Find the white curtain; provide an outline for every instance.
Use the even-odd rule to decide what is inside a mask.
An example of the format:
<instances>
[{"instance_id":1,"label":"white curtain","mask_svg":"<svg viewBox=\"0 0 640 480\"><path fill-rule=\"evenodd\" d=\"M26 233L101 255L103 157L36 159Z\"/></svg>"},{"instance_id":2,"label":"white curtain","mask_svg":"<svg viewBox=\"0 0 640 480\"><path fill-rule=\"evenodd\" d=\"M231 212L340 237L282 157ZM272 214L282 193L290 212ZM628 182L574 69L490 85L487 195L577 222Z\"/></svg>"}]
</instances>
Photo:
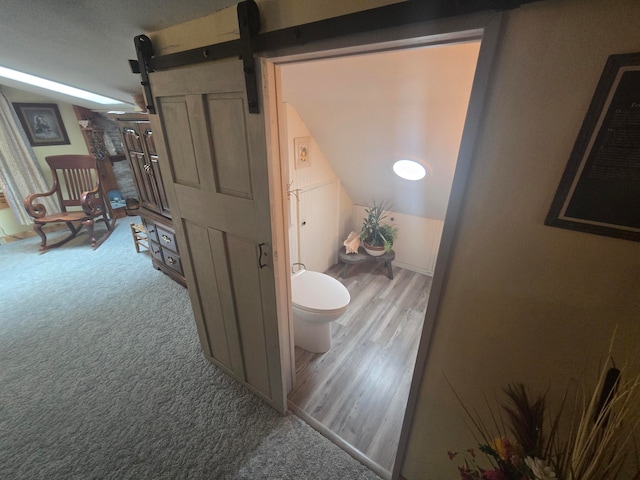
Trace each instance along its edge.
<instances>
[{"instance_id":1,"label":"white curtain","mask_svg":"<svg viewBox=\"0 0 640 480\"><path fill-rule=\"evenodd\" d=\"M23 205L23 201L26 196L32 193L49 191L50 186L46 183L39 164L14 111L3 92L0 85L0 186L3 190L10 207L19 222L24 225L31 224L32 220ZM43 203L49 212L54 212L58 209L49 198L40 198L38 203Z\"/></svg>"}]
</instances>

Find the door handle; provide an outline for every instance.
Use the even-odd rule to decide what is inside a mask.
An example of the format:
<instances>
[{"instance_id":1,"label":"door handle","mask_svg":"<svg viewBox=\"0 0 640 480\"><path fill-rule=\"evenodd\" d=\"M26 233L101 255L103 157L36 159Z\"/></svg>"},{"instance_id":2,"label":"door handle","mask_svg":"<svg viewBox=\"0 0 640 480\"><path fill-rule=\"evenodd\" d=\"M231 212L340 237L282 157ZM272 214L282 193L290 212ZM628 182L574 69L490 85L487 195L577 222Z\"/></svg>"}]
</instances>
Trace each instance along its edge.
<instances>
[{"instance_id":1,"label":"door handle","mask_svg":"<svg viewBox=\"0 0 640 480\"><path fill-rule=\"evenodd\" d=\"M262 259L263 255L265 256L269 255L267 253L263 251L263 248L266 244L263 242L258 245L259 247L259 265L260 269L261 269L267 266L267 263L263 264L262 263Z\"/></svg>"}]
</instances>

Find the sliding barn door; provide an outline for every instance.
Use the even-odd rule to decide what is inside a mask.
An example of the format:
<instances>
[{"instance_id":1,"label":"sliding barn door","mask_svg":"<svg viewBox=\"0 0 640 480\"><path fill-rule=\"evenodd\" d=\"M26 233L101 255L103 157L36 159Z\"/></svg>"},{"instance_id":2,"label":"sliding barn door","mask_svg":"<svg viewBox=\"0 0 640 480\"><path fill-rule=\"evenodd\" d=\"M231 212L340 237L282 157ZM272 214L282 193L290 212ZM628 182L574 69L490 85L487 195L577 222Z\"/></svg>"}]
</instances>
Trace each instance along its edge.
<instances>
[{"instance_id":1,"label":"sliding barn door","mask_svg":"<svg viewBox=\"0 0 640 480\"><path fill-rule=\"evenodd\" d=\"M154 73L149 77L158 115L151 115L151 124L158 141L166 187L202 348L206 356L267 400L277 409L284 412L286 408L278 341L278 326L276 310L274 273L271 256L271 230L269 192L264 119L262 114L249 114L241 61L233 59Z\"/></svg>"}]
</instances>

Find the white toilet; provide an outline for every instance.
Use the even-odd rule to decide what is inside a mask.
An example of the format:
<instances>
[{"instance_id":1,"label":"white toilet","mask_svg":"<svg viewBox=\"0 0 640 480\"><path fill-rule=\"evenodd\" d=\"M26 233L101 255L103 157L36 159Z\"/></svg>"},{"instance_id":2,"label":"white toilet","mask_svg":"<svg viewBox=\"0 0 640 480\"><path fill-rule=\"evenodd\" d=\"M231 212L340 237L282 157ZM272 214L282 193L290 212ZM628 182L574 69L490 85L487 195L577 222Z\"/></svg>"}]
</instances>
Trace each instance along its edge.
<instances>
[{"instance_id":1,"label":"white toilet","mask_svg":"<svg viewBox=\"0 0 640 480\"><path fill-rule=\"evenodd\" d=\"M294 324L294 342L296 346L313 353L326 353L331 347L331 322L339 318L346 310L350 301L350 295L346 287L336 279L326 274L303 269L292 275L291 283Z\"/></svg>"}]
</instances>

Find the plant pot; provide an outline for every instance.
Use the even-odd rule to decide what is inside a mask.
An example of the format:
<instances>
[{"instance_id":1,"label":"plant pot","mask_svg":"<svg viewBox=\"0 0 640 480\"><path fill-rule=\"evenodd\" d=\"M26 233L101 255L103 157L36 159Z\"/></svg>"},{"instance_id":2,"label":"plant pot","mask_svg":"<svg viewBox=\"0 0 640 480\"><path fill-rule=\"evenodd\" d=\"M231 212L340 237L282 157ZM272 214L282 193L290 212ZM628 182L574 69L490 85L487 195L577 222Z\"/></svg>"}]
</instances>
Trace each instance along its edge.
<instances>
[{"instance_id":1,"label":"plant pot","mask_svg":"<svg viewBox=\"0 0 640 480\"><path fill-rule=\"evenodd\" d=\"M385 252L384 246L372 246L365 242L363 242L363 247L368 254L375 257L383 255Z\"/></svg>"}]
</instances>

